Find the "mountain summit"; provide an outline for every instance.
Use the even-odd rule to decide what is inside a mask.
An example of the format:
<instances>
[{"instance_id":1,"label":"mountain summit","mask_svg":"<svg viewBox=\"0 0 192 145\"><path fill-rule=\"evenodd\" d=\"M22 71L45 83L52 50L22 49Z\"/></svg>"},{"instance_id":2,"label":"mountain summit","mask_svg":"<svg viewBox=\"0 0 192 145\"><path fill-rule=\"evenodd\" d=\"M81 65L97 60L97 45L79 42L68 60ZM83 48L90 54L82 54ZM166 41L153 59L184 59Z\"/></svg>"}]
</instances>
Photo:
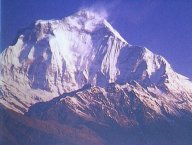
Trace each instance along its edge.
<instances>
[{"instance_id":1,"label":"mountain summit","mask_svg":"<svg viewBox=\"0 0 192 145\"><path fill-rule=\"evenodd\" d=\"M129 83L136 82L148 92L159 96L159 98L157 98L173 108L182 107L184 109L191 108L192 83L185 77L178 74L172 69L170 65L162 56L156 55L144 47L132 46L124 39L120 35L104 18L91 11L82 10L61 20L40 20L36 21L31 29L27 29L19 36L18 40L14 46L11 46L3 51L0 56L0 86L1 96L0 103L9 108L22 113L27 111L29 106L37 102L49 100L66 92L69 92L77 90L88 84L100 87L106 87L111 83L116 83L122 85ZM178 106L178 101L182 103ZM184 103L186 105L180 105Z\"/></svg>"},{"instance_id":2,"label":"mountain summit","mask_svg":"<svg viewBox=\"0 0 192 145\"><path fill-rule=\"evenodd\" d=\"M29 28L23 31L19 37L15 45L9 47L0 54L0 126L0 144L15 145L38 145L42 144L51 145L83 145L87 144L92 145L126 145L130 144L135 145L190 145L192 136L192 83L188 78L181 75L174 71L169 63L161 56L153 53L145 47L134 46L130 44L101 16L93 11L82 10L61 20L38 20Z\"/></svg>"}]
</instances>

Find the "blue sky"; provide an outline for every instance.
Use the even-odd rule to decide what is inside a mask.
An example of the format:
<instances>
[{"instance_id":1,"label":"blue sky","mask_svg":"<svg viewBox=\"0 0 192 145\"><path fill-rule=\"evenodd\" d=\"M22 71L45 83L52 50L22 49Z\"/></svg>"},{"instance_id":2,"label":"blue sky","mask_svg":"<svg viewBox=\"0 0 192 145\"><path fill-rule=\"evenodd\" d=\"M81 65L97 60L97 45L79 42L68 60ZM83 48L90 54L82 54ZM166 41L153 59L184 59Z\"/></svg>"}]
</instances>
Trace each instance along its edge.
<instances>
[{"instance_id":1,"label":"blue sky","mask_svg":"<svg viewBox=\"0 0 192 145\"><path fill-rule=\"evenodd\" d=\"M73 13L84 7L91 7L97 10L105 10L108 14L108 20L120 33L129 43L136 45L145 46L152 51L165 57L176 71L191 78L192 78L192 44L191 46L192 38L192 0L101 0L32 0L2 0L1 15L1 51L15 40L18 30L29 25L36 20L41 19L60 19Z\"/></svg>"}]
</instances>

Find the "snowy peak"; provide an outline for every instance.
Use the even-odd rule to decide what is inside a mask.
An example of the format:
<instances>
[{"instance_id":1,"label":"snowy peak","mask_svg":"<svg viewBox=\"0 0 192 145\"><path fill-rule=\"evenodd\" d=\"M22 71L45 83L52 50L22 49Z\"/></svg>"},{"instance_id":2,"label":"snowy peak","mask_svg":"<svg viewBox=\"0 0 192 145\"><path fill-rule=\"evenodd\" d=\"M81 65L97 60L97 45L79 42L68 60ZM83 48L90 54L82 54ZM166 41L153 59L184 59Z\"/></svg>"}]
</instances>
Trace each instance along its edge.
<instances>
[{"instance_id":1,"label":"snowy peak","mask_svg":"<svg viewBox=\"0 0 192 145\"><path fill-rule=\"evenodd\" d=\"M167 91L179 94L182 94L182 89L189 93L186 94L191 94L192 83L185 78L173 71L169 63L161 56L154 54L146 48L130 45L120 35L105 19L106 18L92 11L82 10L61 20L39 20L34 24L32 28L25 31L20 35L16 44L6 49L0 56L0 71L1 75L0 78L2 89L0 90L5 98L3 104L7 103L7 107L16 102L18 103L16 108L22 107L26 109L35 102L48 100L65 92L68 92L80 89L85 85L89 84L101 87L105 87L110 83L114 83L125 84L134 81L138 82L143 88L154 88L163 93ZM21 92L18 96L17 90L21 90ZM26 105L25 105L20 102L26 102ZM11 99L7 96L12 96L12 99ZM13 105L13 109L17 105ZM12 88L6 86L12 86Z\"/></svg>"},{"instance_id":2,"label":"snowy peak","mask_svg":"<svg viewBox=\"0 0 192 145\"><path fill-rule=\"evenodd\" d=\"M54 34L54 31L58 29L76 30L77 31L81 32L92 33L100 29L105 29L109 31L109 33L110 33L122 41L123 41L126 43L127 43L113 27L107 22L105 14L101 14L94 12L90 10L87 10L83 9L85 10L80 10L80 11L70 16L66 17L61 20L39 20L35 22L35 29L34 31L36 32L37 36L42 36L42 33L44 37L47 34Z\"/></svg>"},{"instance_id":3,"label":"snowy peak","mask_svg":"<svg viewBox=\"0 0 192 145\"><path fill-rule=\"evenodd\" d=\"M12 139L14 144L28 144L32 145L41 144L90 144L94 145L139 144L170 144L170 140L174 143L182 144L184 143L191 144L190 128L192 119L192 82L187 78L175 72L167 61L161 56L155 54L146 48L128 44L126 40L109 24L105 18L105 14L100 14L90 10L82 10L61 20L39 20L21 34L16 44L4 50L0 55L0 126L4 132L0 131L3 136L3 141L9 143ZM175 141L175 136L180 137ZM167 143L163 143L165 139ZM9 111L10 109L16 112Z\"/></svg>"},{"instance_id":4,"label":"snowy peak","mask_svg":"<svg viewBox=\"0 0 192 145\"><path fill-rule=\"evenodd\" d=\"M116 65L121 48L125 47L127 43L111 25L104 19L95 14L81 11L71 16L67 17L62 20L37 20L33 28L25 31L20 35L16 44L6 49L0 56L1 80L3 81L2 86L6 82L8 86L14 84L15 89L24 88L26 87L31 89L29 100L33 100L28 102L26 97L21 97L23 96L27 96L28 92L26 91L22 91L23 95L19 98L22 102L27 102L25 107L21 104L24 108L34 102L41 100L46 100L52 96L53 97L63 93L76 90L88 83L95 85L103 86L110 82L114 82L117 78L119 72ZM6 90L5 94L11 92L13 96L17 96L17 93L10 90ZM39 93L39 91L44 91L44 93ZM41 99L34 100L36 97ZM13 101L17 101L16 97Z\"/></svg>"}]
</instances>

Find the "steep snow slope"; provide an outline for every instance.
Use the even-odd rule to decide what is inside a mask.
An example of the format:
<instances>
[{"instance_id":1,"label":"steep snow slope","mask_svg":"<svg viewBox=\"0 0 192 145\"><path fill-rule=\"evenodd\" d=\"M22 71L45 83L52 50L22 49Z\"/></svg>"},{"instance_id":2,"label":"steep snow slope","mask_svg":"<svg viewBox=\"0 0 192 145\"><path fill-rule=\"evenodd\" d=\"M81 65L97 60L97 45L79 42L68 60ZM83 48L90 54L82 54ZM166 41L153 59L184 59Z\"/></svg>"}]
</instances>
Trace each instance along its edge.
<instances>
[{"instance_id":1,"label":"steep snow slope","mask_svg":"<svg viewBox=\"0 0 192 145\"><path fill-rule=\"evenodd\" d=\"M101 87L106 87L110 83L116 82L120 84L131 83L133 80L137 82L149 93L156 97L161 101L163 99L167 106L172 106L177 108L179 103L181 108L188 106L188 110L191 110L192 84L189 80L173 71L169 63L162 57L154 54L145 48L129 45L111 25L103 18L94 12L82 10L73 15L60 20L40 20L35 23L32 28L25 31L20 35L16 44L6 49L0 56L0 94L1 96L0 103L7 107L19 112L25 112L28 108L28 107L37 102L49 100L65 92L68 92L76 90L82 87L86 84L89 84Z\"/></svg>"}]
</instances>

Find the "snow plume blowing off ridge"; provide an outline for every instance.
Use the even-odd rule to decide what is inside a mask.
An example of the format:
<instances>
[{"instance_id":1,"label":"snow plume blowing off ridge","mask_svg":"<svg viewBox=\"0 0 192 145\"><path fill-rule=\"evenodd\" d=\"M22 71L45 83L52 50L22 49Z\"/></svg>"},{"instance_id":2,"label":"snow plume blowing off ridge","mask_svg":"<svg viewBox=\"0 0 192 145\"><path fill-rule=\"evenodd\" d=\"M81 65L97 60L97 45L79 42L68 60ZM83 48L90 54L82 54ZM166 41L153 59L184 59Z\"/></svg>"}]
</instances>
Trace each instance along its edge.
<instances>
[{"instance_id":1,"label":"snow plume blowing off ridge","mask_svg":"<svg viewBox=\"0 0 192 145\"><path fill-rule=\"evenodd\" d=\"M83 6L77 11L81 11L88 12L91 14L97 16L95 17L99 17L103 19L104 19L108 20L107 19L109 16L109 12L108 12L106 7L103 7L103 3L102 5L98 3L98 4L93 5L90 7Z\"/></svg>"}]
</instances>

